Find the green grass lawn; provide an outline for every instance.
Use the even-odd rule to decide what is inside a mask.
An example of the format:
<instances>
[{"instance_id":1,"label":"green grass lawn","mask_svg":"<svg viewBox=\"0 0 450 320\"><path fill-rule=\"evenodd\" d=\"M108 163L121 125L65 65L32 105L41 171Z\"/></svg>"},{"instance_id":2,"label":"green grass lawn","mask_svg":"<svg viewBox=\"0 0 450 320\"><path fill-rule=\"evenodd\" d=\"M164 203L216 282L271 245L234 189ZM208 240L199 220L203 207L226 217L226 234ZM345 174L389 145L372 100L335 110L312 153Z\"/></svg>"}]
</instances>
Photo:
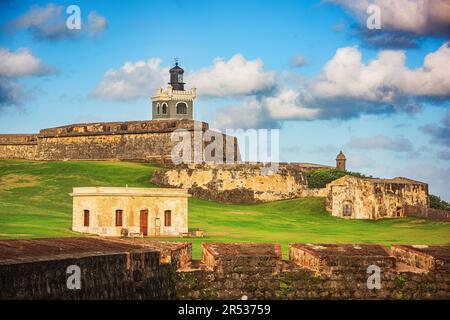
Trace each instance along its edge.
<instances>
[{"instance_id":1,"label":"green grass lawn","mask_svg":"<svg viewBox=\"0 0 450 320\"><path fill-rule=\"evenodd\" d=\"M375 221L347 220L332 217L324 210L324 200L320 198L308 198L253 205L233 205L190 198L189 203L189 229L204 228L206 233L205 238L170 238L169 240L192 241L195 259L200 257L200 243L208 241L231 242L276 242L282 244L284 255L288 243L296 242L319 243L379 243L387 245L400 243L407 244L450 244L450 223L409 218L404 219ZM81 234L70 232L71 225L72 201L69 195L72 187L89 186L112 186L153 187L149 180L156 167L147 163L123 162L88 162L84 161L48 162L0 160L0 238L17 238L79 236Z\"/></svg>"}]
</instances>

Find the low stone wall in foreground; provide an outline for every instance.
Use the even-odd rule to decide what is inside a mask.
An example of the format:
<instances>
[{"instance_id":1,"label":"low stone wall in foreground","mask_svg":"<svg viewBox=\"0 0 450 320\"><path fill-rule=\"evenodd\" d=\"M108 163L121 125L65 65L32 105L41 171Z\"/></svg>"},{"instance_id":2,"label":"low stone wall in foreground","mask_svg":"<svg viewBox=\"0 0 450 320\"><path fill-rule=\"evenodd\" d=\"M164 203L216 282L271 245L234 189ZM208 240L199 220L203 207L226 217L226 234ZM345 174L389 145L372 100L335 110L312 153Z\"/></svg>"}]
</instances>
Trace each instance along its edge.
<instances>
[{"instance_id":1,"label":"low stone wall in foreground","mask_svg":"<svg viewBox=\"0 0 450 320\"><path fill-rule=\"evenodd\" d=\"M230 243L203 243L202 248L202 261L191 260L191 244L158 241L92 238L75 238L23 240L0 240L0 299L241 299L245 297L249 299L450 299L450 246L417 246L393 245L390 252L381 245L353 244L289 244L289 259L283 261L280 244ZM67 288L67 266L77 265L81 271L81 290L71 290ZM379 283L374 276L374 270L379 272Z\"/></svg>"}]
</instances>

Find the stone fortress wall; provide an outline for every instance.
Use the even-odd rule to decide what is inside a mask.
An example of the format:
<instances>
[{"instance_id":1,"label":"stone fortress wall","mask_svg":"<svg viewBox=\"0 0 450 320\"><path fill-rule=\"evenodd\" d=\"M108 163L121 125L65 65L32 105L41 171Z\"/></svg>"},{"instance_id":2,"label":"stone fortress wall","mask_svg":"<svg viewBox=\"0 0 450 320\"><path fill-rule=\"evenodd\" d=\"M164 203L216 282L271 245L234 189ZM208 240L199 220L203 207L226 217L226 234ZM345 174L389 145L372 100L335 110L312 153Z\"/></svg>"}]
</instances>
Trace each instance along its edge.
<instances>
[{"instance_id":1,"label":"stone fortress wall","mask_svg":"<svg viewBox=\"0 0 450 320\"><path fill-rule=\"evenodd\" d=\"M21 159L32 160L36 159L37 152L38 146L38 134L0 134L0 158L7 159Z\"/></svg>"},{"instance_id":2,"label":"stone fortress wall","mask_svg":"<svg viewBox=\"0 0 450 320\"><path fill-rule=\"evenodd\" d=\"M332 168L327 166L305 163L280 163L277 171L270 171L266 174L261 173L264 164L250 163L240 163L238 164L213 164L181 165L155 172L152 178L152 182L164 186L187 188L194 197L231 203L258 203L309 196L326 196L325 189L308 189L305 173L310 170L321 168Z\"/></svg>"},{"instance_id":3,"label":"stone fortress wall","mask_svg":"<svg viewBox=\"0 0 450 320\"><path fill-rule=\"evenodd\" d=\"M428 184L401 177L389 179L361 178L347 175L333 181L327 185L328 195L327 193L326 204L327 210L334 216L345 218L358 219L377 219L403 217L407 215L412 215L413 210L421 212L426 212L429 204L428 193ZM347 217L344 208L346 205L348 208Z\"/></svg>"},{"instance_id":4,"label":"stone fortress wall","mask_svg":"<svg viewBox=\"0 0 450 320\"><path fill-rule=\"evenodd\" d=\"M71 238L20 240L0 240L0 282L2 286L0 299L240 299L245 296L249 299L450 299L450 246L415 246L393 245L390 251L379 245L349 244L289 244L289 260L282 260L280 244L233 244L203 243L202 248L202 261L191 260L192 247L190 243L182 243L136 240L93 238ZM68 276L66 270L69 265L80 266L81 290L69 290L66 285ZM380 289L368 288L368 267L374 265L380 268Z\"/></svg>"},{"instance_id":5,"label":"stone fortress wall","mask_svg":"<svg viewBox=\"0 0 450 320\"><path fill-rule=\"evenodd\" d=\"M7 159L48 160L52 161L61 160L135 160L150 161L162 163L171 162L171 152L177 142L171 140L171 134L176 130L184 130L189 131L193 147L195 134L199 132L203 133L209 129L209 124L202 122L185 119L170 119L168 120L156 120L76 124L40 130L40 134L16 135L0 135L0 159ZM220 133L214 133L223 138L224 158L226 154L226 142L231 141L234 145L230 159L239 160L239 153L236 139ZM210 142L201 142L204 149Z\"/></svg>"}]
</instances>

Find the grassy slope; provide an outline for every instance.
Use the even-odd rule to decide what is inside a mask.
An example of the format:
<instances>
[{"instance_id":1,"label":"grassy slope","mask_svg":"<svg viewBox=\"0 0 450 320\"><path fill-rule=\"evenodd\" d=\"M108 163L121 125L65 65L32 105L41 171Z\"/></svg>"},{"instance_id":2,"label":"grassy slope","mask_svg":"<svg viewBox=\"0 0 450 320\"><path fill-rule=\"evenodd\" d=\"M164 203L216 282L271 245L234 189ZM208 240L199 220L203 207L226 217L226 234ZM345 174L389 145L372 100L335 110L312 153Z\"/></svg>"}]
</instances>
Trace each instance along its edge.
<instances>
[{"instance_id":1,"label":"grassy slope","mask_svg":"<svg viewBox=\"0 0 450 320\"><path fill-rule=\"evenodd\" d=\"M323 199L317 198L299 199L254 205L232 205L190 198L189 203L189 226L192 230L200 226L206 230L207 237L200 239L182 239L193 242L195 258L200 256L200 243L206 241L235 242L253 241L260 242L280 242L283 246L283 252L287 254L286 245L291 242L341 242L380 243L388 245L396 243L450 244L450 223L420 220L411 218L396 220L368 221L344 220L332 217L324 210ZM69 194L73 186L119 186L150 187L154 186L148 181L155 167L149 164L120 162L42 162L20 161L0 161L0 238L75 236L80 234L71 232L71 198Z\"/></svg>"}]
</instances>

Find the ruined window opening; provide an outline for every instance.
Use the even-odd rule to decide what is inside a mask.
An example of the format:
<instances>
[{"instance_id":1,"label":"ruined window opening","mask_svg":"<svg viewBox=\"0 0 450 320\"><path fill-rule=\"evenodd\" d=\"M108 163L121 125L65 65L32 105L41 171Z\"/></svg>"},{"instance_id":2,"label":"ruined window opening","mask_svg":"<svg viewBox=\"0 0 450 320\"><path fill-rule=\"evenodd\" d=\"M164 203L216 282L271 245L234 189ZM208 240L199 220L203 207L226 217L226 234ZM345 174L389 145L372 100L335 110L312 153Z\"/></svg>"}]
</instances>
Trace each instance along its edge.
<instances>
[{"instance_id":1,"label":"ruined window opening","mask_svg":"<svg viewBox=\"0 0 450 320\"><path fill-rule=\"evenodd\" d=\"M123 224L123 210L116 210L115 217L116 225L117 227L121 227Z\"/></svg>"},{"instance_id":2,"label":"ruined window opening","mask_svg":"<svg viewBox=\"0 0 450 320\"><path fill-rule=\"evenodd\" d=\"M186 103L182 102L181 102L177 104L177 114L187 114L187 107Z\"/></svg>"},{"instance_id":3,"label":"ruined window opening","mask_svg":"<svg viewBox=\"0 0 450 320\"><path fill-rule=\"evenodd\" d=\"M396 216L398 217L402 217L403 215L403 207L399 206L396 208Z\"/></svg>"},{"instance_id":4,"label":"ruined window opening","mask_svg":"<svg viewBox=\"0 0 450 320\"><path fill-rule=\"evenodd\" d=\"M166 210L164 214L164 226L169 227L171 226L171 210Z\"/></svg>"},{"instance_id":5,"label":"ruined window opening","mask_svg":"<svg viewBox=\"0 0 450 320\"><path fill-rule=\"evenodd\" d=\"M84 226L87 227L89 226L89 214L90 214L89 210L84 210Z\"/></svg>"},{"instance_id":6,"label":"ruined window opening","mask_svg":"<svg viewBox=\"0 0 450 320\"><path fill-rule=\"evenodd\" d=\"M344 203L343 206L343 216L346 217L351 217L352 215L352 204L348 202L349 203Z\"/></svg>"},{"instance_id":7,"label":"ruined window opening","mask_svg":"<svg viewBox=\"0 0 450 320\"><path fill-rule=\"evenodd\" d=\"M162 112L163 114L167 114L167 104L163 104L162 107Z\"/></svg>"}]
</instances>

